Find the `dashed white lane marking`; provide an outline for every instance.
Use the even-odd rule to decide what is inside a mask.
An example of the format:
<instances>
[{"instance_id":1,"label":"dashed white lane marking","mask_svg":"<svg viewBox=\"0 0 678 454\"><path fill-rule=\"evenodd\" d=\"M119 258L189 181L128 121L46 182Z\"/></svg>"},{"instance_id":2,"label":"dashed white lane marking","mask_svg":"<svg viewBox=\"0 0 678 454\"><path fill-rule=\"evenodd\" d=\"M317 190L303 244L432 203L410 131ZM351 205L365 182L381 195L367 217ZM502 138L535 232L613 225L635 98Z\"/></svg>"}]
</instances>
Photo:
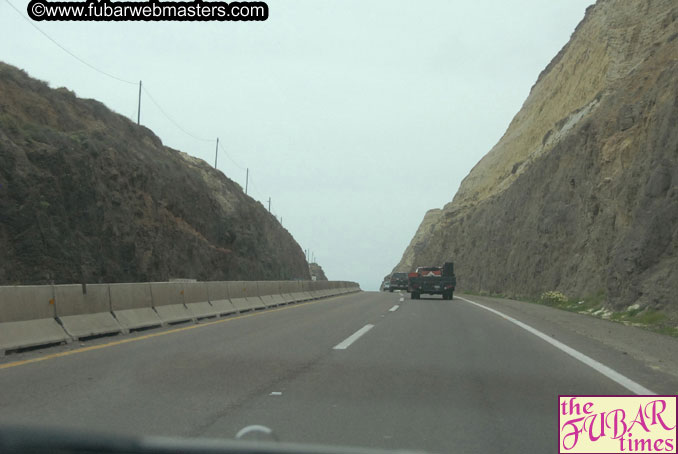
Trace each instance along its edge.
<instances>
[{"instance_id":1,"label":"dashed white lane marking","mask_svg":"<svg viewBox=\"0 0 678 454\"><path fill-rule=\"evenodd\" d=\"M399 300L401 302L405 301L404 300L404 297L401 296Z\"/></svg>"},{"instance_id":2,"label":"dashed white lane marking","mask_svg":"<svg viewBox=\"0 0 678 454\"><path fill-rule=\"evenodd\" d=\"M397 309L398 311L399 305L394 305L393 307L388 310L391 312L395 312Z\"/></svg>"},{"instance_id":3,"label":"dashed white lane marking","mask_svg":"<svg viewBox=\"0 0 678 454\"><path fill-rule=\"evenodd\" d=\"M625 376L584 354L558 341L538 330L518 320L504 314L503 313L462 297L456 297L462 300L493 313L518 326L538 337L597 371L613 381L617 383L636 394L641 395L655 395L656 393L646 388Z\"/></svg>"},{"instance_id":4,"label":"dashed white lane marking","mask_svg":"<svg viewBox=\"0 0 678 454\"><path fill-rule=\"evenodd\" d=\"M343 341L335 346L334 349L339 350L347 349L349 346L375 326L371 324L367 324Z\"/></svg>"},{"instance_id":5,"label":"dashed white lane marking","mask_svg":"<svg viewBox=\"0 0 678 454\"><path fill-rule=\"evenodd\" d=\"M271 392L270 395L273 396L278 396L282 395L282 392Z\"/></svg>"}]
</instances>

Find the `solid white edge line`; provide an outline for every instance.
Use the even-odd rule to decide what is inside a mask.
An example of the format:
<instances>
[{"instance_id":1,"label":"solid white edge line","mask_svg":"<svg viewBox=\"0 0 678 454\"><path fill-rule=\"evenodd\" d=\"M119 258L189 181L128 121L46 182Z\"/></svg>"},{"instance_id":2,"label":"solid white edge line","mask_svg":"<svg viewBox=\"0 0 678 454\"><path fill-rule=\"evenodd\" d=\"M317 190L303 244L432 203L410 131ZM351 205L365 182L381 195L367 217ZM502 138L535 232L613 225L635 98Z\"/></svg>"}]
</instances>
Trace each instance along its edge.
<instances>
[{"instance_id":1,"label":"solid white edge line","mask_svg":"<svg viewBox=\"0 0 678 454\"><path fill-rule=\"evenodd\" d=\"M394 305L393 307L388 310L391 312L395 312L397 309L398 311L399 305Z\"/></svg>"},{"instance_id":2,"label":"solid white edge line","mask_svg":"<svg viewBox=\"0 0 678 454\"><path fill-rule=\"evenodd\" d=\"M348 348L348 347L375 326L371 324L367 324L356 332L334 347L335 350L343 350Z\"/></svg>"},{"instance_id":3,"label":"solid white edge line","mask_svg":"<svg viewBox=\"0 0 678 454\"><path fill-rule=\"evenodd\" d=\"M462 297L455 297L493 313L518 326L547 342L567 354L583 363L632 392L639 395L655 395L656 393L646 388L625 376L584 354L558 341L538 330L520 321L498 311Z\"/></svg>"}]
</instances>

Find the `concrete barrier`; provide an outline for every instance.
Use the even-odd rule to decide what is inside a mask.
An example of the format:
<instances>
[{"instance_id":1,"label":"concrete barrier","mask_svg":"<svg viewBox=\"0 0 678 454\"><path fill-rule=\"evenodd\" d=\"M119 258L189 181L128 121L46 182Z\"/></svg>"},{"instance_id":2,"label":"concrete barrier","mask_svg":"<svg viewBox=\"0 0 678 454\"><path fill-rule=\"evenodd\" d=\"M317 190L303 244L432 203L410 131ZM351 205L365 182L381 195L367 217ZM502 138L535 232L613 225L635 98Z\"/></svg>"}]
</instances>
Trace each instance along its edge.
<instances>
[{"instance_id":1,"label":"concrete barrier","mask_svg":"<svg viewBox=\"0 0 678 454\"><path fill-rule=\"evenodd\" d=\"M208 297L211 304L221 317L222 316L232 314L237 312L237 310L230 300L228 293L228 282L207 282Z\"/></svg>"},{"instance_id":2,"label":"concrete barrier","mask_svg":"<svg viewBox=\"0 0 678 454\"><path fill-rule=\"evenodd\" d=\"M321 286L319 281L309 281L305 288L307 288L309 293L315 297L317 299L323 298L325 296L323 292L321 292L320 288Z\"/></svg>"},{"instance_id":3,"label":"concrete barrier","mask_svg":"<svg viewBox=\"0 0 678 454\"><path fill-rule=\"evenodd\" d=\"M323 291L325 292L328 297L339 295L340 293L337 289L334 282L331 282L327 281L323 284L325 284L325 288Z\"/></svg>"},{"instance_id":4,"label":"concrete barrier","mask_svg":"<svg viewBox=\"0 0 678 454\"><path fill-rule=\"evenodd\" d=\"M311 299L317 299L321 298L321 296L316 290L317 287L315 283L318 281L302 281L302 288L303 292L308 294L309 295Z\"/></svg>"},{"instance_id":5,"label":"concrete barrier","mask_svg":"<svg viewBox=\"0 0 678 454\"><path fill-rule=\"evenodd\" d=\"M349 287L349 282L339 281L337 283L337 288L341 295L342 294L350 293L351 291Z\"/></svg>"},{"instance_id":6,"label":"concrete barrier","mask_svg":"<svg viewBox=\"0 0 678 454\"><path fill-rule=\"evenodd\" d=\"M293 281L281 281L280 284L280 290L282 298L285 300L286 304L291 304L297 302L297 298L293 294L295 293L298 286L297 282Z\"/></svg>"},{"instance_id":7,"label":"concrete barrier","mask_svg":"<svg viewBox=\"0 0 678 454\"><path fill-rule=\"evenodd\" d=\"M208 285L206 282L184 283L183 288L184 304L196 320L207 318L215 317L220 314L220 310L211 305L209 301L208 290Z\"/></svg>"},{"instance_id":8,"label":"concrete barrier","mask_svg":"<svg viewBox=\"0 0 678 454\"><path fill-rule=\"evenodd\" d=\"M301 302L308 301L314 299L309 293L304 291L303 286L303 281L293 281L295 287L292 295L296 300L297 302Z\"/></svg>"},{"instance_id":9,"label":"concrete barrier","mask_svg":"<svg viewBox=\"0 0 678 454\"><path fill-rule=\"evenodd\" d=\"M306 299L309 300L317 299L318 297L317 295L312 292L313 288L312 283L314 282L312 281L300 281L301 287L301 293L305 295Z\"/></svg>"},{"instance_id":10,"label":"concrete barrier","mask_svg":"<svg viewBox=\"0 0 678 454\"><path fill-rule=\"evenodd\" d=\"M280 292L280 281L259 281L257 283L259 296L266 305L268 307L273 307L287 304L287 302L282 296Z\"/></svg>"},{"instance_id":11,"label":"concrete barrier","mask_svg":"<svg viewBox=\"0 0 678 454\"><path fill-rule=\"evenodd\" d=\"M359 291L359 285L353 282L337 281L240 281L199 283L189 282L161 283L99 284L86 285L84 293L81 285L31 286L0 287L0 350L4 351L62 342L98 335L123 332L183 321L195 321L200 318L231 314L237 311L245 311Z\"/></svg>"},{"instance_id":12,"label":"concrete barrier","mask_svg":"<svg viewBox=\"0 0 678 454\"><path fill-rule=\"evenodd\" d=\"M244 286L244 291L247 299L253 306L255 310L263 309L267 306L259 296L258 281L241 281Z\"/></svg>"},{"instance_id":13,"label":"concrete barrier","mask_svg":"<svg viewBox=\"0 0 678 454\"><path fill-rule=\"evenodd\" d=\"M150 287L150 283L129 283L125 284L109 284L111 310L118 322L126 333L132 330L147 328L162 325L162 321L153 309L153 304Z\"/></svg>"},{"instance_id":14,"label":"concrete barrier","mask_svg":"<svg viewBox=\"0 0 678 454\"><path fill-rule=\"evenodd\" d=\"M153 306L163 323L170 324L191 321L196 322L195 318L192 313L188 310L184 303L183 289L184 283L155 282L150 284Z\"/></svg>"},{"instance_id":15,"label":"concrete barrier","mask_svg":"<svg viewBox=\"0 0 678 454\"><path fill-rule=\"evenodd\" d=\"M5 352L10 350L71 341L70 337L56 321L53 290L52 286L9 286L0 288L0 351Z\"/></svg>"},{"instance_id":16,"label":"concrete barrier","mask_svg":"<svg viewBox=\"0 0 678 454\"><path fill-rule=\"evenodd\" d=\"M332 287L331 282L327 281L317 281L316 284L320 284L317 287L317 292L323 297L329 297L334 296L337 294Z\"/></svg>"},{"instance_id":17,"label":"concrete barrier","mask_svg":"<svg viewBox=\"0 0 678 454\"><path fill-rule=\"evenodd\" d=\"M257 282L255 281L234 281L232 282L228 282L228 292L230 300L238 312L248 312L246 311L261 309L266 307L262 300L258 297Z\"/></svg>"},{"instance_id":18,"label":"concrete barrier","mask_svg":"<svg viewBox=\"0 0 678 454\"><path fill-rule=\"evenodd\" d=\"M330 282L330 289L331 289L333 293L331 294L336 295L340 295L345 293L342 282L336 281L332 281L334 282Z\"/></svg>"},{"instance_id":19,"label":"concrete barrier","mask_svg":"<svg viewBox=\"0 0 678 454\"><path fill-rule=\"evenodd\" d=\"M108 284L90 284L85 286L77 284L54 286L54 294L56 314L66 332L72 337L78 339L99 335L122 333L123 329L111 313L110 297Z\"/></svg>"},{"instance_id":20,"label":"concrete barrier","mask_svg":"<svg viewBox=\"0 0 678 454\"><path fill-rule=\"evenodd\" d=\"M344 281L339 281L338 283L341 287L342 293L346 294L347 293L352 293L360 290L358 284L352 282Z\"/></svg>"}]
</instances>

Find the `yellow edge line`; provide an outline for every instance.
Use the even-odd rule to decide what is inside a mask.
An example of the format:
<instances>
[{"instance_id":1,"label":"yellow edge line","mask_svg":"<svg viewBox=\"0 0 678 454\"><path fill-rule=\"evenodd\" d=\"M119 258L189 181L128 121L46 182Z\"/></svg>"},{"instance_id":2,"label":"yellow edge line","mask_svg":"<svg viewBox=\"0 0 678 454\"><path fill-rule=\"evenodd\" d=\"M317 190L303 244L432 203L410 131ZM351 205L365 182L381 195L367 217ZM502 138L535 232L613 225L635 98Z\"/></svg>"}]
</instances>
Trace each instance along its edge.
<instances>
[{"instance_id":1,"label":"yellow edge line","mask_svg":"<svg viewBox=\"0 0 678 454\"><path fill-rule=\"evenodd\" d=\"M149 334L138 337L125 339L104 344L81 348L25 360L17 361L0 365L0 370L48 360L72 355L76 354L120 345L166 335L218 324L249 317L280 311L287 309L292 309L303 306L327 301L344 295L337 295L329 298L306 302L296 304L274 309L269 309L258 312L254 312L204 323L196 324L189 326L156 333Z\"/></svg>"}]
</instances>

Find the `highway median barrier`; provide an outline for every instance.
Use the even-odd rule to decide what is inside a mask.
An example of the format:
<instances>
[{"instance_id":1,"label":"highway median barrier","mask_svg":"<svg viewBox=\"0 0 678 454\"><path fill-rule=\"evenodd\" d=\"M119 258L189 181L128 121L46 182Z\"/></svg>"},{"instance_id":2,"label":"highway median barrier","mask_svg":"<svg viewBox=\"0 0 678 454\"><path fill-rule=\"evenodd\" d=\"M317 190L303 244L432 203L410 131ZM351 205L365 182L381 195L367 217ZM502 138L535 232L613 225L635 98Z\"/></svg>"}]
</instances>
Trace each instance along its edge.
<instances>
[{"instance_id":1,"label":"highway median barrier","mask_svg":"<svg viewBox=\"0 0 678 454\"><path fill-rule=\"evenodd\" d=\"M296 285L296 289L292 296L294 296L298 302L302 302L311 300L315 299L311 294L305 291L304 292L304 287L303 282L305 281L293 281Z\"/></svg>"},{"instance_id":2,"label":"highway median barrier","mask_svg":"<svg viewBox=\"0 0 678 454\"><path fill-rule=\"evenodd\" d=\"M242 281L244 287L244 291L248 302L252 305L255 310L265 309L267 306L264 302L259 295L258 285L259 281Z\"/></svg>"},{"instance_id":3,"label":"highway median barrier","mask_svg":"<svg viewBox=\"0 0 678 454\"><path fill-rule=\"evenodd\" d=\"M344 285L346 290L345 293L352 293L359 292L360 290L359 284L352 282L342 282Z\"/></svg>"},{"instance_id":4,"label":"highway median barrier","mask_svg":"<svg viewBox=\"0 0 678 454\"><path fill-rule=\"evenodd\" d=\"M245 312L265 308L265 304L258 297L248 296L257 292L256 281L234 281L232 282L228 282L228 291L229 297L234 307L240 312Z\"/></svg>"},{"instance_id":5,"label":"highway median barrier","mask_svg":"<svg viewBox=\"0 0 678 454\"><path fill-rule=\"evenodd\" d=\"M281 305L287 304L286 300L280 293L280 281L258 281L257 284L258 292L259 296L266 305L268 307L275 307Z\"/></svg>"},{"instance_id":6,"label":"highway median barrier","mask_svg":"<svg viewBox=\"0 0 678 454\"><path fill-rule=\"evenodd\" d=\"M5 352L23 348L67 342L72 340L56 319L56 313L52 286L7 286L0 288L0 351Z\"/></svg>"},{"instance_id":7,"label":"highway median barrier","mask_svg":"<svg viewBox=\"0 0 678 454\"><path fill-rule=\"evenodd\" d=\"M343 281L337 281L335 284L337 285L340 292L342 294L350 293L351 291L350 285L351 283Z\"/></svg>"},{"instance_id":8,"label":"highway median barrier","mask_svg":"<svg viewBox=\"0 0 678 454\"><path fill-rule=\"evenodd\" d=\"M341 291L338 287L335 282L329 282L328 280L327 285L327 291L329 296L335 296L340 295Z\"/></svg>"},{"instance_id":9,"label":"highway median barrier","mask_svg":"<svg viewBox=\"0 0 678 454\"><path fill-rule=\"evenodd\" d=\"M153 302L149 283L125 283L121 284L109 284L111 310L118 322L123 328L125 332L159 326L163 324L157 313L153 309Z\"/></svg>"},{"instance_id":10,"label":"highway median barrier","mask_svg":"<svg viewBox=\"0 0 678 454\"><path fill-rule=\"evenodd\" d=\"M280 293L283 299L285 300L286 304L290 304L294 303L298 301L293 295L298 284L294 281L280 281Z\"/></svg>"},{"instance_id":11,"label":"highway median barrier","mask_svg":"<svg viewBox=\"0 0 678 454\"><path fill-rule=\"evenodd\" d=\"M219 316L224 316L239 312L237 309L232 303L229 297L228 290L228 282L223 281L219 282L220 281L214 282L207 282L208 296L210 303L218 312Z\"/></svg>"},{"instance_id":12,"label":"highway median barrier","mask_svg":"<svg viewBox=\"0 0 678 454\"><path fill-rule=\"evenodd\" d=\"M183 283L183 291L184 303L193 316L193 318L197 320L219 316L221 311L210 303L208 291L208 283L204 282L197 282L193 283Z\"/></svg>"},{"instance_id":13,"label":"highway median barrier","mask_svg":"<svg viewBox=\"0 0 678 454\"><path fill-rule=\"evenodd\" d=\"M153 307L164 324L172 324L191 321L196 322L194 315L188 309L184 303L184 283L174 282L152 282L150 286L153 304Z\"/></svg>"},{"instance_id":14,"label":"highway median barrier","mask_svg":"<svg viewBox=\"0 0 678 454\"><path fill-rule=\"evenodd\" d=\"M319 284L318 289L319 294L323 297L328 297L335 296L337 293L333 287L332 289L331 283L328 281L321 281L317 283Z\"/></svg>"},{"instance_id":15,"label":"highway median barrier","mask_svg":"<svg viewBox=\"0 0 678 454\"><path fill-rule=\"evenodd\" d=\"M333 282L333 284L335 287L337 294L339 294L339 295L347 293L348 289L346 288L346 284L343 282Z\"/></svg>"},{"instance_id":16,"label":"highway median barrier","mask_svg":"<svg viewBox=\"0 0 678 454\"><path fill-rule=\"evenodd\" d=\"M326 295L324 291L322 290L323 284L322 286L322 281L313 281L309 283L310 291L310 293L316 298L324 298Z\"/></svg>"},{"instance_id":17,"label":"highway median barrier","mask_svg":"<svg viewBox=\"0 0 678 454\"><path fill-rule=\"evenodd\" d=\"M317 299L321 297L316 291L316 287L315 282L318 282L316 281L301 281L302 285L302 293L306 293L310 300L311 299Z\"/></svg>"},{"instance_id":18,"label":"highway median barrier","mask_svg":"<svg viewBox=\"0 0 678 454\"><path fill-rule=\"evenodd\" d=\"M54 286L54 295L56 315L67 333L76 340L94 336L116 334L123 332L123 328L111 313L110 297L108 284L68 284Z\"/></svg>"},{"instance_id":19,"label":"highway median barrier","mask_svg":"<svg viewBox=\"0 0 678 454\"><path fill-rule=\"evenodd\" d=\"M0 286L0 352L7 352L68 342L106 335L122 333L183 322L196 322L200 319L233 314L322 298L339 294L360 291L359 286L353 282L327 281L224 281L220 282L175 282L47 285L39 286Z\"/></svg>"}]
</instances>

